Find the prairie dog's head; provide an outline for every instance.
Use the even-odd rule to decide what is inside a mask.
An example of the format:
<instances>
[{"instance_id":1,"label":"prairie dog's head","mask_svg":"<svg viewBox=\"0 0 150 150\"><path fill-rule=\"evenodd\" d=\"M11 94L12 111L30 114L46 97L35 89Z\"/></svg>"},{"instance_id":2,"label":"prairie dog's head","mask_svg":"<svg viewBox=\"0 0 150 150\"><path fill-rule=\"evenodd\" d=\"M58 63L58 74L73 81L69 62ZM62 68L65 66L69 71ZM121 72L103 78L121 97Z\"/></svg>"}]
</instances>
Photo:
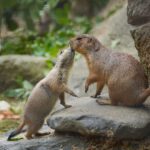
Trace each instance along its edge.
<instances>
[{"instance_id":1,"label":"prairie dog's head","mask_svg":"<svg viewBox=\"0 0 150 150\"><path fill-rule=\"evenodd\" d=\"M74 50L70 48L65 48L67 49L62 50L59 54L57 58L57 60L56 65L62 68L68 68L72 67L74 59L75 53L75 51Z\"/></svg>"},{"instance_id":2,"label":"prairie dog's head","mask_svg":"<svg viewBox=\"0 0 150 150\"><path fill-rule=\"evenodd\" d=\"M82 54L85 54L91 51L98 51L100 48L100 43L95 37L88 35L85 34L77 36L76 37L70 40L70 47L74 50Z\"/></svg>"}]
</instances>

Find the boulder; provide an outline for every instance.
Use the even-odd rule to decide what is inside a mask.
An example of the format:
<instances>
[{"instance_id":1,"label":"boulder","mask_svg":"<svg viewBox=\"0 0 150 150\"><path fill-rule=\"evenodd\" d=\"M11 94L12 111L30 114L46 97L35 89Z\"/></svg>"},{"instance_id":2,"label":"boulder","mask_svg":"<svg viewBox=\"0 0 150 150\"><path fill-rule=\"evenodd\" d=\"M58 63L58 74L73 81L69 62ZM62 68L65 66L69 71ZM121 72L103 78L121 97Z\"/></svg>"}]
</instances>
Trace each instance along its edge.
<instances>
[{"instance_id":1,"label":"boulder","mask_svg":"<svg viewBox=\"0 0 150 150\"><path fill-rule=\"evenodd\" d=\"M148 23L135 29L131 31L132 36L134 40L136 49L137 49L140 59L140 60L144 67L146 75L149 77L149 84L150 82L150 23Z\"/></svg>"},{"instance_id":2,"label":"boulder","mask_svg":"<svg viewBox=\"0 0 150 150\"><path fill-rule=\"evenodd\" d=\"M0 92L1 92L8 88L12 88L17 86L18 85L16 81L18 78L22 78L23 80L27 80L31 82L31 83L35 83L41 79L43 76L44 78L44 70L46 67L46 62L45 64L46 59L41 57L30 56L26 55L2 55L4 56L0 56Z\"/></svg>"},{"instance_id":3,"label":"boulder","mask_svg":"<svg viewBox=\"0 0 150 150\"><path fill-rule=\"evenodd\" d=\"M76 138L74 135L74 137L72 136L64 135L62 136L49 136L42 138L35 139L29 140L24 140L12 142L9 142L5 140L1 140L0 143L0 150L79 150L84 150L88 147L88 143L86 143L86 140L81 137Z\"/></svg>"},{"instance_id":4,"label":"boulder","mask_svg":"<svg viewBox=\"0 0 150 150\"><path fill-rule=\"evenodd\" d=\"M114 140L107 138L87 138L75 135L66 135L55 134L57 135L53 135L45 137L29 140L12 141L0 140L0 150L124 150L128 149L133 150L149 150L150 148L150 139L147 139L138 141L134 141L130 140L126 141L125 140L121 141Z\"/></svg>"},{"instance_id":5,"label":"boulder","mask_svg":"<svg viewBox=\"0 0 150 150\"><path fill-rule=\"evenodd\" d=\"M150 21L150 0L128 0L127 14L128 16L128 23L134 25L141 25Z\"/></svg>"},{"instance_id":6,"label":"boulder","mask_svg":"<svg viewBox=\"0 0 150 150\"><path fill-rule=\"evenodd\" d=\"M57 111L49 118L47 122L50 127L51 128L57 130L55 131L64 132L69 132L78 133L85 136L99 136L110 137L120 139L141 139L149 136L150 134L150 107L146 105L140 108L134 108L115 106L106 106L98 105L94 99L87 97L83 97L73 101L72 104L73 107L70 108Z\"/></svg>"}]
</instances>

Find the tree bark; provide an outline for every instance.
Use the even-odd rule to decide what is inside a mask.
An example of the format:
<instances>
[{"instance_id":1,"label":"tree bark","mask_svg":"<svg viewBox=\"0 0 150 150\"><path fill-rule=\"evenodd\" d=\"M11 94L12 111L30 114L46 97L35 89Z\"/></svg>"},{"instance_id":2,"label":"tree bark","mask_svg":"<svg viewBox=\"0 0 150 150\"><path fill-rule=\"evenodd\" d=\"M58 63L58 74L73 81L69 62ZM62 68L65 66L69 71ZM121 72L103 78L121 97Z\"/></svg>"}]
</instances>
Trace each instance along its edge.
<instances>
[{"instance_id":1,"label":"tree bark","mask_svg":"<svg viewBox=\"0 0 150 150\"><path fill-rule=\"evenodd\" d=\"M131 30L131 34L135 42L135 46L138 51L138 52L140 59L141 63L142 63L145 70L146 75L148 76L149 82L150 84L150 23L144 25L140 27L139 27L132 31Z\"/></svg>"}]
</instances>

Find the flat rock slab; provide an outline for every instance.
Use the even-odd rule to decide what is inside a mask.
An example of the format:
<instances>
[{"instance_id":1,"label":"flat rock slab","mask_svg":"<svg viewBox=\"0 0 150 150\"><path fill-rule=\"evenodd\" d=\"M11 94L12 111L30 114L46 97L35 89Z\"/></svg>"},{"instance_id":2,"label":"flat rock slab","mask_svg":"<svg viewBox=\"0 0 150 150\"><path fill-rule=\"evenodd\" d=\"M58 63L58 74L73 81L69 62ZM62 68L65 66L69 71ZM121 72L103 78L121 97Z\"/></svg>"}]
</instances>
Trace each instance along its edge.
<instances>
[{"instance_id":1,"label":"flat rock slab","mask_svg":"<svg viewBox=\"0 0 150 150\"><path fill-rule=\"evenodd\" d=\"M0 140L0 150L85 150L88 146L88 142L87 144L86 140L81 137L76 138L76 137L71 136L67 135L62 135L64 136L49 136L41 138L34 139L28 140L22 140L14 142L12 140L12 142L4 140Z\"/></svg>"},{"instance_id":2,"label":"flat rock slab","mask_svg":"<svg viewBox=\"0 0 150 150\"><path fill-rule=\"evenodd\" d=\"M150 139L146 138L148 139L137 141L131 141L133 140L125 141L116 141L112 139L104 138L85 138L80 136L66 135L67 134L63 135L57 134L58 135L48 136L44 137L30 140L26 140L14 141L9 142L5 140L0 140L0 150L124 150L128 149L133 150L149 150L150 148Z\"/></svg>"},{"instance_id":3,"label":"flat rock slab","mask_svg":"<svg viewBox=\"0 0 150 150\"><path fill-rule=\"evenodd\" d=\"M59 110L52 114L52 115L47 121L49 126L57 131L64 132L71 132L78 133L85 136L100 136L113 137L119 139L141 139L149 136L150 134L150 108L147 104L139 108L124 107L118 106L114 106L98 105L94 99L87 97L83 97L81 98L75 99L75 100L71 102L73 107L66 109Z\"/></svg>"}]
</instances>

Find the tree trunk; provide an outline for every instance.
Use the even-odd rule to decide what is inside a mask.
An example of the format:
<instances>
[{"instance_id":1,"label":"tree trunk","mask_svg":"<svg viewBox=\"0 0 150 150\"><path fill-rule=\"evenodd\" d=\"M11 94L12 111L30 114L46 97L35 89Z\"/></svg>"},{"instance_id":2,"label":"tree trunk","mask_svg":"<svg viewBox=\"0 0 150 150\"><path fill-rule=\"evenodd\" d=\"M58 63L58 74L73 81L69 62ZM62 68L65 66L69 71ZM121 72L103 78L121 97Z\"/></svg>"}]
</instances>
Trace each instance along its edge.
<instances>
[{"instance_id":1,"label":"tree trunk","mask_svg":"<svg viewBox=\"0 0 150 150\"><path fill-rule=\"evenodd\" d=\"M145 74L148 76L149 82L149 86L150 84L150 0L128 0L128 19L128 23L134 25L141 25L132 31L131 30L131 34L134 40L136 49L137 49L140 59L141 63L142 63L145 70Z\"/></svg>"},{"instance_id":2,"label":"tree trunk","mask_svg":"<svg viewBox=\"0 0 150 150\"><path fill-rule=\"evenodd\" d=\"M144 25L140 27L139 27L136 29L132 31L131 32L133 38L135 42L135 46L138 51L139 57L140 57L140 61L141 61L144 67L146 75L149 77L149 84L150 82L150 23Z\"/></svg>"}]
</instances>

